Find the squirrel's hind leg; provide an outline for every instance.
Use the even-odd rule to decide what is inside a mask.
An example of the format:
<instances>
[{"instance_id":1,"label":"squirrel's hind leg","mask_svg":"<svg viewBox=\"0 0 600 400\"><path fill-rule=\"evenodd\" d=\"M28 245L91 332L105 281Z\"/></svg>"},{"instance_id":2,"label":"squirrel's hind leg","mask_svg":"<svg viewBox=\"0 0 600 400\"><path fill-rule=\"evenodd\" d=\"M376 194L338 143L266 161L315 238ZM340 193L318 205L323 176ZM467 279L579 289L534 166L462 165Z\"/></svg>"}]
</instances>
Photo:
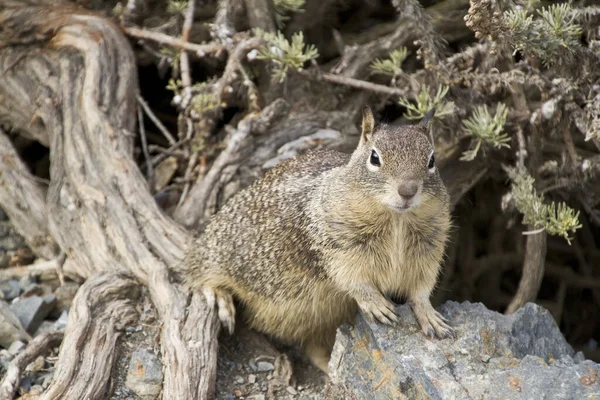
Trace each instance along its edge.
<instances>
[{"instance_id":1,"label":"squirrel's hind leg","mask_svg":"<svg viewBox=\"0 0 600 400\"><path fill-rule=\"evenodd\" d=\"M328 365L335 340L336 330L322 332L316 335L314 339L307 342L304 346L305 351L312 363L324 372L329 376L330 371Z\"/></svg>"},{"instance_id":2,"label":"squirrel's hind leg","mask_svg":"<svg viewBox=\"0 0 600 400\"><path fill-rule=\"evenodd\" d=\"M329 349L325 346L319 345L315 343L311 343L306 346L305 350L309 358L313 364L328 375L330 371L328 365L330 357L330 353Z\"/></svg>"},{"instance_id":3,"label":"squirrel's hind leg","mask_svg":"<svg viewBox=\"0 0 600 400\"><path fill-rule=\"evenodd\" d=\"M235 307L232 295L228 292L226 290L209 287L204 287L202 290L205 298L206 298L209 308L213 308L217 304L219 319L223 327L227 330L230 335L233 334L235 323Z\"/></svg>"}]
</instances>

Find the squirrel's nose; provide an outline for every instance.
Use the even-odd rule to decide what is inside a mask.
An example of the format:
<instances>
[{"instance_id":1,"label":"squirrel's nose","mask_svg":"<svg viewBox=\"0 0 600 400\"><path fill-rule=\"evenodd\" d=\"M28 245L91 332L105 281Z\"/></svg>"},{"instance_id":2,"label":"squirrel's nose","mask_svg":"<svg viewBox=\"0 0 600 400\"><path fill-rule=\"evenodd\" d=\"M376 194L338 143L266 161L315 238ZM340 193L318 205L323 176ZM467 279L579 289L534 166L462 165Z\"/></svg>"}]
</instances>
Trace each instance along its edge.
<instances>
[{"instance_id":1,"label":"squirrel's nose","mask_svg":"<svg viewBox=\"0 0 600 400\"><path fill-rule=\"evenodd\" d=\"M416 182L412 182L408 181L410 182L405 182L401 184L398 188L398 192L401 197L406 200L409 200L413 198L416 194L418 190L418 185Z\"/></svg>"}]
</instances>

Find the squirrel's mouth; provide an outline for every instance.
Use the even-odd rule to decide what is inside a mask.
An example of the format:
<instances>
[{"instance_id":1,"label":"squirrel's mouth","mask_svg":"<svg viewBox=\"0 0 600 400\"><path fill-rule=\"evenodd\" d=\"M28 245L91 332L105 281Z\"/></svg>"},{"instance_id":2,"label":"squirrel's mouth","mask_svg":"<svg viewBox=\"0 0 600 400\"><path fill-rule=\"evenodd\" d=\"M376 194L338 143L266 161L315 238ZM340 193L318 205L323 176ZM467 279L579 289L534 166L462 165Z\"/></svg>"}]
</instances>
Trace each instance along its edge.
<instances>
[{"instance_id":1,"label":"squirrel's mouth","mask_svg":"<svg viewBox=\"0 0 600 400\"><path fill-rule=\"evenodd\" d=\"M403 213L408 211L413 208L413 205L411 204L397 204L391 207L391 208L400 213Z\"/></svg>"},{"instance_id":2,"label":"squirrel's mouth","mask_svg":"<svg viewBox=\"0 0 600 400\"><path fill-rule=\"evenodd\" d=\"M397 212L402 213L408 212L408 211L412 210L419 205L420 202L416 199L410 199L412 200L404 201L399 201L395 202L389 206Z\"/></svg>"}]
</instances>

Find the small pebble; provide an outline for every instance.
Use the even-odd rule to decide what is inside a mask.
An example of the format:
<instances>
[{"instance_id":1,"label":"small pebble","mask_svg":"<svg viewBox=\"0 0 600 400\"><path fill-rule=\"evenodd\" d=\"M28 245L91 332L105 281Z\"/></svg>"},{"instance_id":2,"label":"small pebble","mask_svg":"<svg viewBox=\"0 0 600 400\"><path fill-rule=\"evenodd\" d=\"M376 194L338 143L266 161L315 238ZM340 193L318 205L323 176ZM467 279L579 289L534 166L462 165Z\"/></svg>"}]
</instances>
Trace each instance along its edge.
<instances>
[{"instance_id":1,"label":"small pebble","mask_svg":"<svg viewBox=\"0 0 600 400\"><path fill-rule=\"evenodd\" d=\"M235 381L239 384L243 384L245 382L243 377L239 376L236 376Z\"/></svg>"},{"instance_id":2,"label":"small pebble","mask_svg":"<svg viewBox=\"0 0 600 400\"><path fill-rule=\"evenodd\" d=\"M57 319L53 325L53 329L56 330L60 330L65 329L68 321L68 312L67 310L63 310L59 318Z\"/></svg>"},{"instance_id":3,"label":"small pebble","mask_svg":"<svg viewBox=\"0 0 600 400\"><path fill-rule=\"evenodd\" d=\"M255 395L251 398L254 400L265 400L265 395L259 394L257 395Z\"/></svg>"},{"instance_id":4,"label":"small pebble","mask_svg":"<svg viewBox=\"0 0 600 400\"><path fill-rule=\"evenodd\" d=\"M25 344L22 342L18 340L16 341L14 341L10 346L8 350L8 353L12 356L16 356L21 350L25 348Z\"/></svg>"},{"instance_id":5,"label":"small pebble","mask_svg":"<svg viewBox=\"0 0 600 400\"><path fill-rule=\"evenodd\" d=\"M467 350L462 348L459 351L459 353L463 355L467 355L469 354Z\"/></svg>"},{"instance_id":6,"label":"small pebble","mask_svg":"<svg viewBox=\"0 0 600 400\"><path fill-rule=\"evenodd\" d=\"M39 356L30 364L26 367L26 371L37 372L41 370L44 367L45 363L45 359L43 356Z\"/></svg>"},{"instance_id":7,"label":"small pebble","mask_svg":"<svg viewBox=\"0 0 600 400\"><path fill-rule=\"evenodd\" d=\"M274 370L274 366L272 363L264 361L260 361L256 364L258 372L265 372L272 371Z\"/></svg>"},{"instance_id":8,"label":"small pebble","mask_svg":"<svg viewBox=\"0 0 600 400\"><path fill-rule=\"evenodd\" d=\"M4 268L8 267L10 263L11 257L9 254L3 252L3 251L0 245L0 268Z\"/></svg>"},{"instance_id":9,"label":"small pebble","mask_svg":"<svg viewBox=\"0 0 600 400\"><path fill-rule=\"evenodd\" d=\"M42 386L38 385L33 385L35 386L32 386L29 392L30 395L40 395L43 393L43 389Z\"/></svg>"},{"instance_id":10,"label":"small pebble","mask_svg":"<svg viewBox=\"0 0 600 400\"><path fill-rule=\"evenodd\" d=\"M35 285L35 283L33 279L28 275L26 275L21 278L19 282L21 288L24 292L28 290L33 286Z\"/></svg>"},{"instance_id":11,"label":"small pebble","mask_svg":"<svg viewBox=\"0 0 600 400\"><path fill-rule=\"evenodd\" d=\"M42 383L42 387L45 389L49 387L51 382L52 382L53 372L45 375L43 380Z\"/></svg>"},{"instance_id":12,"label":"small pebble","mask_svg":"<svg viewBox=\"0 0 600 400\"><path fill-rule=\"evenodd\" d=\"M291 395L296 395L297 393L297 392L293 387L289 386L286 389L288 393L293 394Z\"/></svg>"},{"instance_id":13,"label":"small pebble","mask_svg":"<svg viewBox=\"0 0 600 400\"><path fill-rule=\"evenodd\" d=\"M18 280L9 280L7 281L0 282L0 293L5 301L10 301L19 296L21 290L20 285Z\"/></svg>"},{"instance_id":14,"label":"small pebble","mask_svg":"<svg viewBox=\"0 0 600 400\"><path fill-rule=\"evenodd\" d=\"M256 375L252 374L251 373L248 377L248 381L250 384L254 384L256 381Z\"/></svg>"},{"instance_id":15,"label":"small pebble","mask_svg":"<svg viewBox=\"0 0 600 400\"><path fill-rule=\"evenodd\" d=\"M486 355L488 354L481 356L481 360L485 363L489 362L490 358L491 359L490 355Z\"/></svg>"}]
</instances>

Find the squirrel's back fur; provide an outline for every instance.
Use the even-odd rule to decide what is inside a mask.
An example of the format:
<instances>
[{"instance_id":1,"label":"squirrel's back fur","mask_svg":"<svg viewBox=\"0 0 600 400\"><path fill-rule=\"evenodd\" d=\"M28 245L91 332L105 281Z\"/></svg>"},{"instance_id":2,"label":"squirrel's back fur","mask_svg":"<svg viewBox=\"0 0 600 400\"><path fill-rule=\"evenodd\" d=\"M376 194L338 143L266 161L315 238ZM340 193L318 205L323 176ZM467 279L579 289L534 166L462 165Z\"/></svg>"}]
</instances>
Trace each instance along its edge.
<instances>
[{"instance_id":1,"label":"squirrel's back fur","mask_svg":"<svg viewBox=\"0 0 600 400\"><path fill-rule=\"evenodd\" d=\"M351 322L359 307L367 314L387 323L396 319L390 304L383 295L406 295L425 332L443 337L450 332L428 300L437 280L450 222L447 192L436 169L426 168L431 162L432 148L423 130L417 127L392 128L384 125L374 127L371 112L365 110L361 143L352 156L331 150L312 151L285 161L267 172L264 177L235 195L213 218L203 233L192 246L186 257L186 282L191 287L217 297L221 320L233 319L232 295L241 302L244 318L251 327L287 342L305 345L316 364L327 371L326 361L335 337L335 330L342 322ZM414 206L404 209L408 203L400 201L406 182L421 182L414 198ZM379 165L373 165L373 152L377 152Z\"/></svg>"}]
</instances>

